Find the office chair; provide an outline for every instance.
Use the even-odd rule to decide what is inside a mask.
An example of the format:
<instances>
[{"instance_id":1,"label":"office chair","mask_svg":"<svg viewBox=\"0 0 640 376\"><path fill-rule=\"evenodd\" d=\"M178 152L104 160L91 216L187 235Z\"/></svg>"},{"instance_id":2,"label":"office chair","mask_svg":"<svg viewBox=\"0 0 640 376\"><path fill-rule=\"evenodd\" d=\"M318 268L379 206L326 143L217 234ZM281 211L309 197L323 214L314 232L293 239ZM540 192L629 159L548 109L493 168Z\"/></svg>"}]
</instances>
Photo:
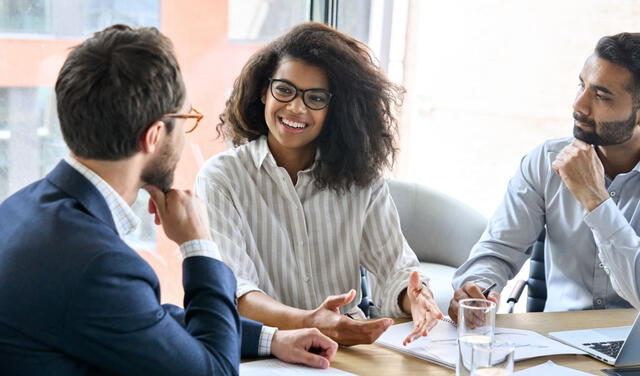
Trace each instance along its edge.
<instances>
[{"instance_id":1,"label":"office chair","mask_svg":"<svg viewBox=\"0 0 640 376\"><path fill-rule=\"evenodd\" d=\"M514 306L519 300L525 286L528 286L527 308L527 312L540 312L544 311L547 297L546 278L544 259L544 245L546 233L544 229L530 249L531 254L530 263L530 270L528 280L521 280L517 282L507 301L509 305L508 313L513 313Z\"/></svg>"},{"instance_id":2,"label":"office chair","mask_svg":"<svg viewBox=\"0 0 640 376\"><path fill-rule=\"evenodd\" d=\"M372 300L369 286L369 282L366 270L361 264L360 266L360 277L362 296L361 300L358 306L362 311L367 318L374 318L377 316L374 312L374 304Z\"/></svg>"},{"instance_id":3,"label":"office chair","mask_svg":"<svg viewBox=\"0 0 640 376\"><path fill-rule=\"evenodd\" d=\"M480 237L486 226L487 219L470 207L449 196L419 184L389 178L388 183L391 196L397 209L403 234L420 261L420 270L430 277L430 285L437 303L441 310L446 313L453 291L451 283L454 272L467 258L470 250ZM375 282L372 277L367 281L366 271L361 267L363 292L375 290ZM363 294L363 300L360 307L366 315L365 309L373 306L371 295L367 296Z\"/></svg>"}]
</instances>

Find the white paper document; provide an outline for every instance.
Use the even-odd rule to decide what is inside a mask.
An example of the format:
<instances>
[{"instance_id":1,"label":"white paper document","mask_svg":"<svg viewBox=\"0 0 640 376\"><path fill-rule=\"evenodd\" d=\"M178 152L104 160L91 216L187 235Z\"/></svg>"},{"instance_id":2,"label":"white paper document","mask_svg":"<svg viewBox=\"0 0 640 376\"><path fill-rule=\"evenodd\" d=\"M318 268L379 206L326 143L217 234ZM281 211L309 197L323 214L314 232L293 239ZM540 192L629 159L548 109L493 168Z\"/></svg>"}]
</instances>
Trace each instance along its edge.
<instances>
[{"instance_id":1,"label":"white paper document","mask_svg":"<svg viewBox=\"0 0 640 376\"><path fill-rule=\"evenodd\" d=\"M454 368L457 360L457 330L450 322L440 321L426 337L422 337L405 346L402 345L403 340L411 333L413 326L412 322L394 325L389 328L375 343L450 368ZM506 328L495 328L495 339L500 342L506 342L514 344L516 348L515 355L515 361L544 356L563 354L585 354L582 351L548 338L532 331Z\"/></svg>"},{"instance_id":2,"label":"white paper document","mask_svg":"<svg viewBox=\"0 0 640 376\"><path fill-rule=\"evenodd\" d=\"M306 375L319 376L355 376L355 374L339 370L334 368L322 369L313 368L302 365L291 364L275 359L268 359L264 360L261 360L243 363L240 364L239 373L243 376L302 376Z\"/></svg>"},{"instance_id":3,"label":"white paper document","mask_svg":"<svg viewBox=\"0 0 640 376\"><path fill-rule=\"evenodd\" d=\"M542 375L549 376L592 376L591 374L558 365L551 361L516 372L512 376L538 376Z\"/></svg>"}]
</instances>

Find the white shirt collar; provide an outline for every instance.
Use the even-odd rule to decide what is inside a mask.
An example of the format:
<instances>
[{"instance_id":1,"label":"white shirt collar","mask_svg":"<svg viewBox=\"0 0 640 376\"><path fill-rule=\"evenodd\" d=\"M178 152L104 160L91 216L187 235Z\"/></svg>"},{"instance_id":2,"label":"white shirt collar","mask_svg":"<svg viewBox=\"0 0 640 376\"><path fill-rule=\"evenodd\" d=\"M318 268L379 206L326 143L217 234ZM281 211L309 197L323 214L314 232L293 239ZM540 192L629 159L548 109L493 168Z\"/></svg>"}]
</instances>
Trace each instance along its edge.
<instances>
[{"instance_id":1,"label":"white shirt collar","mask_svg":"<svg viewBox=\"0 0 640 376\"><path fill-rule=\"evenodd\" d=\"M132 209L120 195L104 180L97 174L71 156L67 156L64 160L71 166L91 182L101 194L105 200L109 208L117 230L120 237L124 237L134 231L141 221L135 214Z\"/></svg>"},{"instance_id":2,"label":"white shirt collar","mask_svg":"<svg viewBox=\"0 0 640 376\"><path fill-rule=\"evenodd\" d=\"M250 146L249 147L250 154L257 168L261 168L264 162L268 160L271 166L275 168L277 164L272 154L268 145L267 136L263 135L257 139L249 142ZM315 155L314 163L308 168L299 172L304 173L308 173L312 171L320 157L320 151L321 150L317 149Z\"/></svg>"}]
</instances>

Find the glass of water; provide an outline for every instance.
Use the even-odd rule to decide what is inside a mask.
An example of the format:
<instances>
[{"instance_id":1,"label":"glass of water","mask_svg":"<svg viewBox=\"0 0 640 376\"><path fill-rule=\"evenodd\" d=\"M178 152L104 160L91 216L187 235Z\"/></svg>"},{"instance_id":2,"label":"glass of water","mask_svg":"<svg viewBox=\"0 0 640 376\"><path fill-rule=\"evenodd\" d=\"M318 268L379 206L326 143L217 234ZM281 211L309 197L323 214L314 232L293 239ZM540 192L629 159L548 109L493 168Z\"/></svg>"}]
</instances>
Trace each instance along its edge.
<instances>
[{"instance_id":1,"label":"glass of water","mask_svg":"<svg viewBox=\"0 0 640 376\"><path fill-rule=\"evenodd\" d=\"M496 304L492 301L481 299L464 299L459 302L458 325L458 359L456 367L456 376L470 376L473 368L474 360L474 348L490 348L494 338L495 324Z\"/></svg>"},{"instance_id":2,"label":"glass of water","mask_svg":"<svg viewBox=\"0 0 640 376\"><path fill-rule=\"evenodd\" d=\"M494 343L489 346L474 346L472 350L473 352L473 361L471 367L471 376L508 376L512 375L514 367L514 358L515 348L513 344L507 343Z\"/></svg>"}]
</instances>

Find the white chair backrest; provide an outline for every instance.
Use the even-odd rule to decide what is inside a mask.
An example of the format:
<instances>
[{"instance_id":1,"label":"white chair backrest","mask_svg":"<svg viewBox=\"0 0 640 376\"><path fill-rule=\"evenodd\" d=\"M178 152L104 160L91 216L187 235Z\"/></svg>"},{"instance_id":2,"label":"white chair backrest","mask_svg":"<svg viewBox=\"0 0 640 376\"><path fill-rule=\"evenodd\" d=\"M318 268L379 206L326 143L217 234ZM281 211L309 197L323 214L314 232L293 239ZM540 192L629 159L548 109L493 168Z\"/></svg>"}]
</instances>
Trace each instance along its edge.
<instances>
[{"instance_id":1,"label":"white chair backrest","mask_svg":"<svg viewBox=\"0 0 640 376\"><path fill-rule=\"evenodd\" d=\"M426 262L442 264L454 267L460 266L467 258L472 247L478 240L486 227L487 219L469 206L445 194L441 193L419 184L389 178L388 183L391 195L399 213L402 231L409 244L416 254L421 262Z\"/></svg>"}]
</instances>

